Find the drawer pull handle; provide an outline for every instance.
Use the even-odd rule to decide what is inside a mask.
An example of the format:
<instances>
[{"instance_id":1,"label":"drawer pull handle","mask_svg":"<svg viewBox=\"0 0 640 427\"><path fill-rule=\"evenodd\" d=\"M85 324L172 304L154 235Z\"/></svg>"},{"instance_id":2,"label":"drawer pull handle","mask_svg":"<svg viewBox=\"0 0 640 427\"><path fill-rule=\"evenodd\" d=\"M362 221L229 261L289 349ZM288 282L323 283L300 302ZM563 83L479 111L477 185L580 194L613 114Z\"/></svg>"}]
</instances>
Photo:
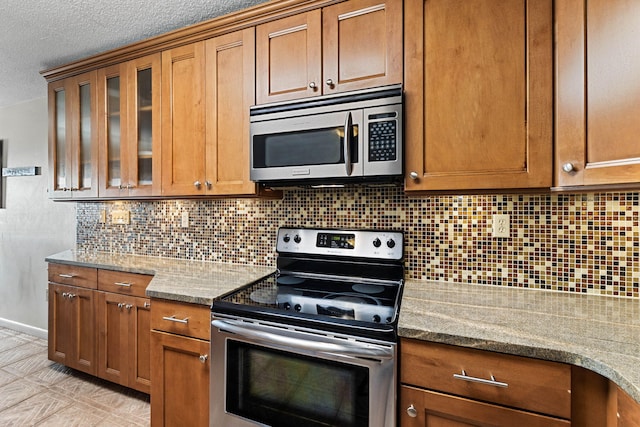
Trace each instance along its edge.
<instances>
[{"instance_id":1,"label":"drawer pull handle","mask_svg":"<svg viewBox=\"0 0 640 427\"><path fill-rule=\"evenodd\" d=\"M146 308L150 308L150 303L148 302L144 302L143 307Z\"/></svg>"},{"instance_id":2,"label":"drawer pull handle","mask_svg":"<svg viewBox=\"0 0 640 427\"><path fill-rule=\"evenodd\" d=\"M200 354L199 359L201 363L206 363L207 359L208 359L208 355L204 354L206 355L201 355Z\"/></svg>"},{"instance_id":3,"label":"drawer pull handle","mask_svg":"<svg viewBox=\"0 0 640 427\"><path fill-rule=\"evenodd\" d=\"M124 307L124 303L118 303L117 306L120 310L121 309Z\"/></svg>"},{"instance_id":4,"label":"drawer pull handle","mask_svg":"<svg viewBox=\"0 0 640 427\"><path fill-rule=\"evenodd\" d=\"M500 387L504 387L504 388L508 387L508 383L496 381L494 376L491 375L490 379L486 379L469 376L466 374L465 370L461 370L461 374L453 374L454 378L466 381L478 383Z\"/></svg>"},{"instance_id":5,"label":"drawer pull handle","mask_svg":"<svg viewBox=\"0 0 640 427\"><path fill-rule=\"evenodd\" d=\"M72 274L59 274L59 277L66 278L73 278L76 277Z\"/></svg>"},{"instance_id":6,"label":"drawer pull handle","mask_svg":"<svg viewBox=\"0 0 640 427\"><path fill-rule=\"evenodd\" d=\"M166 317L166 316L162 318L164 320L178 323L187 324L188 322L188 317L183 319L179 319L175 317L175 315L172 316L168 317Z\"/></svg>"},{"instance_id":7,"label":"drawer pull handle","mask_svg":"<svg viewBox=\"0 0 640 427\"><path fill-rule=\"evenodd\" d=\"M115 282L114 284L118 286L125 287L131 287L132 285L132 283L120 282Z\"/></svg>"}]
</instances>

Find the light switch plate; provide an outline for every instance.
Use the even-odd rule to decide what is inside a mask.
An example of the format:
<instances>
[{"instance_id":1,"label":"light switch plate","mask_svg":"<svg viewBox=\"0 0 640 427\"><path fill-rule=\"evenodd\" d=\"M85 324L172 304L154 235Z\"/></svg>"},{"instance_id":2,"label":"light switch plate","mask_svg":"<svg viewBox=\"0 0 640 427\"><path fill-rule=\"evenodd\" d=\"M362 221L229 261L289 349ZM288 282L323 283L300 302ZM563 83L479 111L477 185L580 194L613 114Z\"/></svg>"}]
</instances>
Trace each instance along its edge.
<instances>
[{"instance_id":1,"label":"light switch plate","mask_svg":"<svg viewBox=\"0 0 640 427\"><path fill-rule=\"evenodd\" d=\"M126 210L114 210L111 214L111 220L112 224L117 224L126 225L130 224L130 211Z\"/></svg>"}]
</instances>

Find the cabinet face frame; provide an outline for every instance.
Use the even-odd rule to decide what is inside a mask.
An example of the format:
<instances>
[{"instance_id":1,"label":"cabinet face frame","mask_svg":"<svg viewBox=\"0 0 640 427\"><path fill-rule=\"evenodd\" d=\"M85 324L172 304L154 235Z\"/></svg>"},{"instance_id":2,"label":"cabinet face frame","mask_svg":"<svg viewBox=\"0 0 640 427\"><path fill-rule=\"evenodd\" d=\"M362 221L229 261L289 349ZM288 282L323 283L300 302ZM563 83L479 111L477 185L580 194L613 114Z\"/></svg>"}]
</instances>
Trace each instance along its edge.
<instances>
[{"instance_id":1,"label":"cabinet face frame","mask_svg":"<svg viewBox=\"0 0 640 427\"><path fill-rule=\"evenodd\" d=\"M425 162L426 156L431 147L441 146L442 150L461 150L465 147L449 147L445 141L430 141L427 137L427 126L434 122L428 116L434 113L426 108L431 88L426 85L426 60L429 48L425 44L426 27L425 14L440 0L406 0L405 5L404 39L405 83L405 108L407 112L405 123L405 144L406 148L405 167L405 190L413 191L526 188L549 188L552 182L552 113L553 15L552 2L548 0L537 2L523 2L522 19L526 19L522 43L526 45L526 56L522 73L524 81L524 110L526 114L522 121L513 123L515 129L522 126L517 144L522 144L523 158L500 170L474 170L474 164L457 166L448 170L432 172L433 167ZM475 137L482 142L482 132ZM438 55L432 52L432 58ZM410 178L415 173L416 179Z\"/></svg>"}]
</instances>

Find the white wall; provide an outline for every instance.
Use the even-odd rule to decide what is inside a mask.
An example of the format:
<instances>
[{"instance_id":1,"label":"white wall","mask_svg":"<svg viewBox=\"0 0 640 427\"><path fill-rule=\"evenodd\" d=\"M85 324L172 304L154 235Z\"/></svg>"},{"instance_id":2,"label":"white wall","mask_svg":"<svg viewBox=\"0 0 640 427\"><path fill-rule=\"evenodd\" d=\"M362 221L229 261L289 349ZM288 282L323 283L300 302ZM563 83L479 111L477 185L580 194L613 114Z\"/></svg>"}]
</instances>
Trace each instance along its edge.
<instances>
[{"instance_id":1,"label":"white wall","mask_svg":"<svg viewBox=\"0 0 640 427\"><path fill-rule=\"evenodd\" d=\"M47 328L47 317L48 307L45 299L47 286L47 268L44 257L74 247L76 238L75 203L55 203L49 200L47 192L48 182L47 105L46 97L0 109L0 138L4 145L4 167L41 166L41 176L4 177L4 202L0 210L0 326L8 326L42 335Z\"/></svg>"}]
</instances>

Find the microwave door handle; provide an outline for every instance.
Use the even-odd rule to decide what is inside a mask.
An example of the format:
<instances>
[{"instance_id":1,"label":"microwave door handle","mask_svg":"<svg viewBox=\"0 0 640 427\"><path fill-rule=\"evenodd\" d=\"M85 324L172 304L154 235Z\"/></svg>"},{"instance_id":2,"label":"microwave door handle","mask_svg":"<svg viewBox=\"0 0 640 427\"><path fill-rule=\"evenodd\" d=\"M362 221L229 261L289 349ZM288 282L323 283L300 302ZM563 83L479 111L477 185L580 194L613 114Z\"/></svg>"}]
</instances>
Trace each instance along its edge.
<instances>
[{"instance_id":1,"label":"microwave door handle","mask_svg":"<svg viewBox=\"0 0 640 427\"><path fill-rule=\"evenodd\" d=\"M245 326L242 326L233 321L216 319L210 323L213 327L245 337L256 342L278 344L303 350L337 354L354 357L373 357L381 359L393 359L393 351L390 347L352 343L336 343L318 340L316 341L273 333L254 327L250 328Z\"/></svg>"},{"instance_id":2,"label":"microwave door handle","mask_svg":"<svg viewBox=\"0 0 640 427\"><path fill-rule=\"evenodd\" d=\"M344 128L344 154L346 173L347 176L350 176L352 172L351 151L351 130L353 125L351 112L347 112Z\"/></svg>"}]
</instances>

